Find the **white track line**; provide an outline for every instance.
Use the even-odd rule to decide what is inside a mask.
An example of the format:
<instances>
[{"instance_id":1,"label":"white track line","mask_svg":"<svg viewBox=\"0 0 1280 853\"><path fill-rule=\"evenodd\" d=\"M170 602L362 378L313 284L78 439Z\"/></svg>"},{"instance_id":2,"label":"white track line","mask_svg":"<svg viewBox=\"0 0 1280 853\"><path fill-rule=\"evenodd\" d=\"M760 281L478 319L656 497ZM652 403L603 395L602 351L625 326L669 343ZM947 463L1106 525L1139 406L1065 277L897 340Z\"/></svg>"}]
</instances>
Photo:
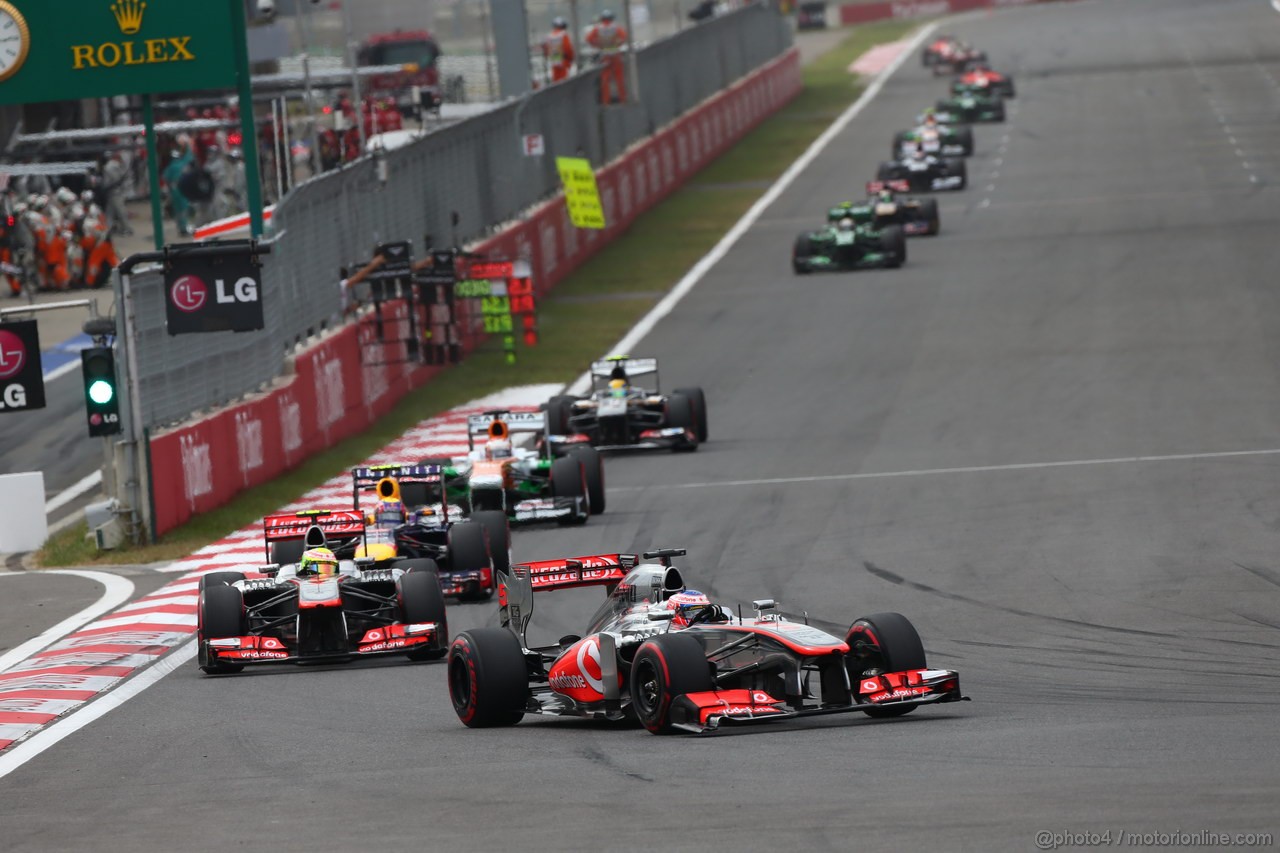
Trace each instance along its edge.
<instances>
[{"instance_id":1,"label":"white track line","mask_svg":"<svg viewBox=\"0 0 1280 853\"><path fill-rule=\"evenodd\" d=\"M623 487L610 489L617 492L640 491L651 488L660 488L668 490L725 487L777 485L902 478L952 474L983 473L1126 464L1211 460L1241 457L1280 455L1280 448L1273 449L1123 457L1047 462L907 470L900 471L861 473L693 483L665 484L661 486Z\"/></svg>"},{"instance_id":2,"label":"white track line","mask_svg":"<svg viewBox=\"0 0 1280 853\"><path fill-rule=\"evenodd\" d=\"M100 468L86 476L48 501L45 506L46 515L50 514L101 484L103 479Z\"/></svg>"},{"instance_id":3,"label":"white track line","mask_svg":"<svg viewBox=\"0 0 1280 853\"><path fill-rule=\"evenodd\" d=\"M726 256L731 248L795 180L875 97L889 79L907 59L913 56L920 45L939 25L935 22L924 27L913 37L899 56L875 78L858 99L844 111L772 185L721 239L711 251L704 255L661 301L630 330L609 352L626 353L647 336L705 276L711 268ZM583 394L591 387L590 371L584 373L561 393L573 395Z\"/></svg>"},{"instance_id":4,"label":"white track line","mask_svg":"<svg viewBox=\"0 0 1280 853\"><path fill-rule=\"evenodd\" d=\"M46 384L50 383L63 376L68 374L81 367L81 362L77 359L62 365L43 375L43 379Z\"/></svg>"},{"instance_id":5,"label":"white track line","mask_svg":"<svg viewBox=\"0 0 1280 853\"><path fill-rule=\"evenodd\" d=\"M115 689L91 701L79 710L43 729L0 755L0 779L80 729L119 707L192 659L197 651L195 641L188 641Z\"/></svg>"},{"instance_id":6,"label":"white track line","mask_svg":"<svg viewBox=\"0 0 1280 853\"><path fill-rule=\"evenodd\" d=\"M38 636L16 647L0 657L0 674L72 633L99 616L121 605L133 595L135 585L129 580L121 576L105 572L70 570L49 570L43 574L69 575L93 580L104 585L103 595L95 602L74 615L51 627ZM0 577L30 577L32 573L3 573Z\"/></svg>"}]
</instances>

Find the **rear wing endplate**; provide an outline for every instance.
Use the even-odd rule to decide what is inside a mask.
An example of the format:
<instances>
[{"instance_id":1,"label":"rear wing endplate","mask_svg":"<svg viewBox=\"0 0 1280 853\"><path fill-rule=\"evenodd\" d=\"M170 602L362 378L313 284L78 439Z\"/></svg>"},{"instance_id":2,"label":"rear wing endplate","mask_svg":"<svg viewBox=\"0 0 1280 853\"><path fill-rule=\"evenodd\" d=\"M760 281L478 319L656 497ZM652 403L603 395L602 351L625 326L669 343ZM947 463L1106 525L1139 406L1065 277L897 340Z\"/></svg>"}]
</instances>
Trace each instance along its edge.
<instances>
[{"instance_id":1,"label":"rear wing endplate","mask_svg":"<svg viewBox=\"0 0 1280 853\"><path fill-rule=\"evenodd\" d=\"M531 562L513 565L509 574L499 572L499 596L500 624L516 633L527 648L525 633L533 612L534 592L603 585L609 593L640 560L635 554L605 554Z\"/></svg>"}]
</instances>

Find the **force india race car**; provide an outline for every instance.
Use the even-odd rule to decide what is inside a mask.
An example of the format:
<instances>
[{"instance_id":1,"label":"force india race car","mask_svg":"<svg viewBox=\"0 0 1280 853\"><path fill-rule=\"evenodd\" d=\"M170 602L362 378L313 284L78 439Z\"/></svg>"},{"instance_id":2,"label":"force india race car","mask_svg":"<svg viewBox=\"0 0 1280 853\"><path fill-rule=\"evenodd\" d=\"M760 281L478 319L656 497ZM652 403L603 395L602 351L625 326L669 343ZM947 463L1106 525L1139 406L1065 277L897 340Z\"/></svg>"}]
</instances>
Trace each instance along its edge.
<instances>
[{"instance_id":1,"label":"force india race car","mask_svg":"<svg viewBox=\"0 0 1280 853\"><path fill-rule=\"evenodd\" d=\"M882 162L878 168L877 180L888 184L892 182L901 187L904 181L908 191L918 192L922 191L963 190L967 182L967 169L965 161L959 158L918 155L897 160Z\"/></svg>"},{"instance_id":2,"label":"force india race car","mask_svg":"<svg viewBox=\"0 0 1280 853\"><path fill-rule=\"evenodd\" d=\"M361 537L336 545L335 554L357 558L372 557L378 567L400 558L432 558L439 568L442 588L445 596L456 596L461 600L482 600L491 597L495 588L494 571L507 571L510 564L510 531L506 515L499 511L478 511L465 518L462 507L444 500L443 469L437 465L385 465L353 469L353 509L361 510L361 492L376 491L380 506L366 518L368 524ZM273 546L272 562L288 562L301 556L302 542L280 542ZM391 501L393 512L383 512L381 501ZM283 548L289 551L287 560L279 558ZM401 502L407 513L399 509Z\"/></svg>"},{"instance_id":3,"label":"force india race car","mask_svg":"<svg viewBox=\"0 0 1280 853\"><path fill-rule=\"evenodd\" d=\"M980 64L962 74L958 79L953 81L951 87L953 94L958 94L968 91L989 93L1008 99L1014 98L1016 94L1015 86L1012 77L995 71L984 65Z\"/></svg>"},{"instance_id":4,"label":"force india race car","mask_svg":"<svg viewBox=\"0 0 1280 853\"><path fill-rule=\"evenodd\" d=\"M964 91L947 98L941 99L936 102L935 116L940 123L963 123L982 122L986 123L1003 122L1007 116L1003 99L998 95L988 94L972 91Z\"/></svg>"},{"instance_id":5,"label":"force india race car","mask_svg":"<svg viewBox=\"0 0 1280 853\"><path fill-rule=\"evenodd\" d=\"M939 123L932 125L922 124L910 130L901 131L895 134L890 157L895 159L903 156L905 151L918 151L927 155L969 156L973 153L974 145L972 128L966 125L948 124Z\"/></svg>"},{"instance_id":6,"label":"force india race car","mask_svg":"<svg viewBox=\"0 0 1280 853\"><path fill-rule=\"evenodd\" d=\"M937 200L933 198L916 198L896 194L906 190L906 183L901 181L891 182L872 181L867 184L868 199L860 202L845 202L830 209L828 216L829 223L836 223L845 218L851 218L856 225L870 226L875 229L884 229L891 225L901 226L905 235L936 235L941 227Z\"/></svg>"},{"instance_id":7,"label":"force india race car","mask_svg":"<svg viewBox=\"0 0 1280 853\"><path fill-rule=\"evenodd\" d=\"M556 456L580 447L593 446L602 450L647 449L669 449L675 451L693 451L708 438L705 394L700 387L679 388L667 395L661 394L657 358L635 358L619 355L592 363L589 369L592 385L591 393L587 397L554 396L547 402L548 438Z\"/></svg>"},{"instance_id":8,"label":"force india race car","mask_svg":"<svg viewBox=\"0 0 1280 853\"><path fill-rule=\"evenodd\" d=\"M880 231L869 225L857 225L852 218L845 217L821 230L804 233L798 236L793 246L792 265L795 274L806 274L817 271L846 271L871 268L898 268L905 262L907 255L904 229L898 225L889 225Z\"/></svg>"},{"instance_id":9,"label":"force india race car","mask_svg":"<svg viewBox=\"0 0 1280 853\"><path fill-rule=\"evenodd\" d=\"M479 628L459 634L449 650L448 674L451 699L459 719L469 727L510 726L529 714L613 720L636 719L653 733L708 732L723 726L785 720L804 716L858 712L874 717L896 717L923 705L962 701L958 673L928 668L920 638L907 618L891 612L857 618L841 637L781 616L772 600L755 601L751 618L732 613L691 590L669 559L685 555L685 550L659 550L642 555L610 554L541 561L515 566L500 590L500 628ZM609 596L589 622L583 636L568 635L552 646L530 647L525 637L536 594L551 590L603 585Z\"/></svg>"},{"instance_id":10,"label":"force india race car","mask_svg":"<svg viewBox=\"0 0 1280 853\"><path fill-rule=\"evenodd\" d=\"M459 502L469 513L501 512L512 525L556 520L559 524L584 524L590 515L605 511L605 495L603 461L598 451L589 446L584 446L561 458L554 458L546 433L546 415L542 412L491 411L468 418L468 456L457 459L427 459L422 463L442 465L449 500ZM538 451L514 446L512 435L521 433L541 433ZM486 438L480 447L476 443L476 437Z\"/></svg>"},{"instance_id":11,"label":"force india race car","mask_svg":"<svg viewBox=\"0 0 1280 853\"><path fill-rule=\"evenodd\" d=\"M303 574L298 564L267 565L254 572L212 572L201 577L198 596L197 664L206 674L233 673L250 664L343 662L372 655L403 654L414 660L438 659L447 652L448 636L445 603L433 560L398 560L385 567L375 567L373 559L339 560L334 574ZM301 537L307 548L327 547L327 534L353 536L363 528L363 517L355 511L270 516L263 521L268 538Z\"/></svg>"}]
</instances>

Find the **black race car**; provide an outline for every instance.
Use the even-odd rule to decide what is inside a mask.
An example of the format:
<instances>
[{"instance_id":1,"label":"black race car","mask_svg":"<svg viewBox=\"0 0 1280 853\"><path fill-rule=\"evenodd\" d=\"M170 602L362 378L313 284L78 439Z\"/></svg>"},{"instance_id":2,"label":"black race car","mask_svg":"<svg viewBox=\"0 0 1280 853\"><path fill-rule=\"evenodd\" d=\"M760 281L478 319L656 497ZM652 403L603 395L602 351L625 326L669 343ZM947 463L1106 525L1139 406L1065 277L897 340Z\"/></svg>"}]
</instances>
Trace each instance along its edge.
<instances>
[{"instance_id":1,"label":"black race car","mask_svg":"<svg viewBox=\"0 0 1280 853\"><path fill-rule=\"evenodd\" d=\"M877 180L889 184L906 187L907 191L918 192L922 191L963 190L967 184L967 169L965 161L961 158L916 155L912 157L880 163L877 174Z\"/></svg>"}]
</instances>

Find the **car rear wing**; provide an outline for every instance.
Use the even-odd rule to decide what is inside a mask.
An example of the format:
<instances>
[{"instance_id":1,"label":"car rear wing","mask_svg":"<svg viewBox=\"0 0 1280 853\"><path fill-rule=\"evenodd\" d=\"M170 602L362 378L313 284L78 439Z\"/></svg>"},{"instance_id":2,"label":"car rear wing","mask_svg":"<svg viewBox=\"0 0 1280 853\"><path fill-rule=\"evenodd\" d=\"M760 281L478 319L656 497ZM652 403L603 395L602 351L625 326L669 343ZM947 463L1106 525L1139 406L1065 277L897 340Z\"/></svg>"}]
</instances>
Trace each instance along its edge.
<instances>
[{"instance_id":1,"label":"car rear wing","mask_svg":"<svg viewBox=\"0 0 1280 853\"><path fill-rule=\"evenodd\" d=\"M352 510L307 510L289 514L282 514L265 517L263 523L267 561L271 560L270 547L273 542L308 539L308 534L314 529L323 534L327 540L329 536L362 537L365 531L365 523L363 513Z\"/></svg>"},{"instance_id":2,"label":"car rear wing","mask_svg":"<svg viewBox=\"0 0 1280 853\"><path fill-rule=\"evenodd\" d=\"M629 382L638 376L653 376L653 392L658 393L660 386L659 380L658 359L653 357L636 358L620 355L593 362L590 367L593 391L606 387L608 382L616 376L618 371L623 372Z\"/></svg>"},{"instance_id":3,"label":"car rear wing","mask_svg":"<svg viewBox=\"0 0 1280 853\"><path fill-rule=\"evenodd\" d=\"M880 180L867 182L866 187L866 191L868 195L873 195L882 191L887 190L894 192L903 193L908 192L910 188L908 181L903 179L894 179L892 180Z\"/></svg>"},{"instance_id":4,"label":"car rear wing","mask_svg":"<svg viewBox=\"0 0 1280 853\"><path fill-rule=\"evenodd\" d=\"M402 486L407 483L418 483L441 486L441 502L444 507L445 520L447 523L447 498L444 491L444 469L438 465L414 465L404 464L361 467L352 469L353 509L360 511L360 492L365 491L377 491L380 498L404 501ZM382 492L380 485L386 478L395 481L388 494Z\"/></svg>"},{"instance_id":5,"label":"car rear wing","mask_svg":"<svg viewBox=\"0 0 1280 853\"><path fill-rule=\"evenodd\" d=\"M467 422L468 430L468 445L470 450L475 450L475 440L477 436L484 436L488 438L507 438L516 433L546 433L547 425L545 413L541 411L517 411L495 410L469 417Z\"/></svg>"},{"instance_id":6,"label":"car rear wing","mask_svg":"<svg viewBox=\"0 0 1280 853\"><path fill-rule=\"evenodd\" d=\"M525 633L533 612L534 592L602 585L609 594L639 561L639 556L632 554L605 554L530 562L512 566L510 574L500 572L498 585L500 624L513 630L526 646Z\"/></svg>"}]
</instances>

